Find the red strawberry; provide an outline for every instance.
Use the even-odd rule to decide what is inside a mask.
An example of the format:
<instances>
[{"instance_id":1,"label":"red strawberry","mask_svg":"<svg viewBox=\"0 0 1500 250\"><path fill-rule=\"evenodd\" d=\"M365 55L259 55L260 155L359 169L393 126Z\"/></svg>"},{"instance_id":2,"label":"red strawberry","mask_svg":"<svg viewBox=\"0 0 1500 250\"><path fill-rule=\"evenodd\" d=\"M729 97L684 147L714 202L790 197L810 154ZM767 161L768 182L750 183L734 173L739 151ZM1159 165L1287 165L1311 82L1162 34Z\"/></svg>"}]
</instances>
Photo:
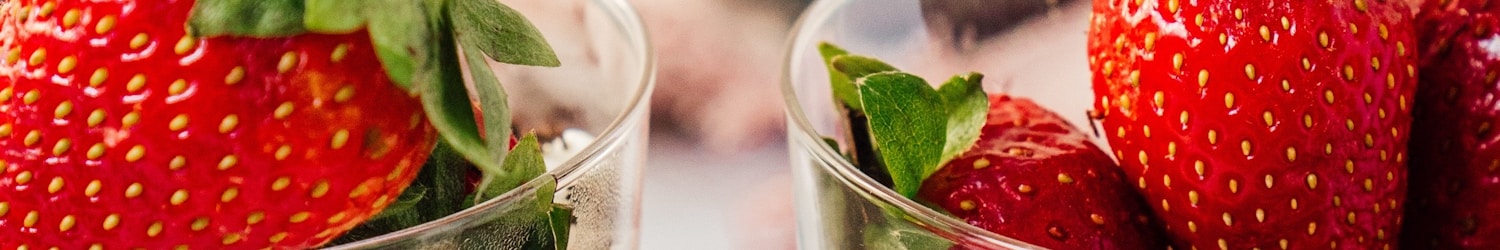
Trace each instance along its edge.
<instances>
[{"instance_id":1,"label":"red strawberry","mask_svg":"<svg viewBox=\"0 0 1500 250\"><path fill-rule=\"evenodd\" d=\"M1156 1L1096 0L1088 36L1097 117L1120 162L1168 227L1178 248L1219 249L1345 248L1366 249L1392 247L1399 233L1405 188L1406 143L1409 137L1410 107L1415 89L1416 51L1409 6L1403 1Z\"/></svg>"},{"instance_id":2,"label":"red strawberry","mask_svg":"<svg viewBox=\"0 0 1500 250\"><path fill-rule=\"evenodd\" d=\"M20 0L6 2L0 13L0 40L7 55L0 66L0 160L5 167L0 174L0 249L168 248L185 246L197 249L309 248L327 242L385 207L411 180L433 146L435 134L424 117L418 100L394 85L381 68L367 34L309 35L271 39L226 38L196 39L185 35L184 25L194 1L54 1Z\"/></svg>"},{"instance_id":3,"label":"red strawberry","mask_svg":"<svg viewBox=\"0 0 1500 250\"><path fill-rule=\"evenodd\" d=\"M1500 249L1500 223L1500 185L1500 136L1491 128L1500 122L1500 108L1495 105L1494 95L1500 94L1500 88L1495 85L1500 74L1500 29L1500 5L1483 1L1428 1L1416 20L1420 40L1417 48L1423 58L1418 69L1423 72L1416 98L1411 146L1411 195L1402 242L1404 246L1417 249Z\"/></svg>"},{"instance_id":4,"label":"red strawberry","mask_svg":"<svg viewBox=\"0 0 1500 250\"><path fill-rule=\"evenodd\" d=\"M1062 249L1161 249L1165 243L1157 229L1150 224L1147 208L1125 179L1124 174L1105 153L1088 140L1087 136L1055 114L1026 99L1000 95L991 95L987 120L974 147L951 161L925 180L919 194L922 199L933 202L971 224L993 232L1044 247Z\"/></svg>"}]
</instances>

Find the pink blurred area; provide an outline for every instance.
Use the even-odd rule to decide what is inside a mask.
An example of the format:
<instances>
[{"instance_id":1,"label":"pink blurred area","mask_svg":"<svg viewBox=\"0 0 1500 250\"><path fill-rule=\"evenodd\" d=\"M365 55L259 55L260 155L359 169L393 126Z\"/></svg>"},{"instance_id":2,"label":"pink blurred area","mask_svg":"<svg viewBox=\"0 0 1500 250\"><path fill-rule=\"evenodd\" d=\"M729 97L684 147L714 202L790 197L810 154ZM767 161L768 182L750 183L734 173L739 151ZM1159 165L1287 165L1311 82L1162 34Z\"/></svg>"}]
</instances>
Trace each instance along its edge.
<instances>
[{"instance_id":1,"label":"pink blurred area","mask_svg":"<svg viewBox=\"0 0 1500 250\"><path fill-rule=\"evenodd\" d=\"M641 15L656 52L658 82L653 99L652 146L646 174L640 249L795 249L795 225L791 202L792 193L786 148L780 84L780 72L789 28L808 0L629 0Z\"/></svg>"},{"instance_id":2,"label":"pink blurred area","mask_svg":"<svg viewBox=\"0 0 1500 250\"><path fill-rule=\"evenodd\" d=\"M729 154L770 144L780 138L783 119L779 83L780 67L788 30L800 7L797 0L630 0L642 16L658 58L658 88L653 100L653 125L661 129L654 131L685 137L715 153Z\"/></svg>"}]
</instances>

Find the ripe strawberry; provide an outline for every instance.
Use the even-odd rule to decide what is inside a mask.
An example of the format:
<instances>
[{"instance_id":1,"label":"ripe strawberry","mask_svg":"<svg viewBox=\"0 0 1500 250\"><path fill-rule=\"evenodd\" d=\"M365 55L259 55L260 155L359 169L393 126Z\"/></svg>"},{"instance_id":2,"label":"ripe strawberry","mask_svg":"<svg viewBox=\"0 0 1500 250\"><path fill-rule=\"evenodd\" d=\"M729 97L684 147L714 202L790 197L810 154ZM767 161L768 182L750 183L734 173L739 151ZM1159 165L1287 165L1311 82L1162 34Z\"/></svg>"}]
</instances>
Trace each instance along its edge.
<instances>
[{"instance_id":1,"label":"ripe strawberry","mask_svg":"<svg viewBox=\"0 0 1500 250\"><path fill-rule=\"evenodd\" d=\"M978 142L970 149L945 165L923 182L919 195L923 199L934 203L971 224L999 234L1044 247L1062 249L1159 249L1166 246L1158 229L1151 225L1146 206L1125 179L1124 174L1109 157L1073 126L1055 114L1026 99L999 94L990 96L990 108Z\"/></svg>"},{"instance_id":2,"label":"ripe strawberry","mask_svg":"<svg viewBox=\"0 0 1500 250\"><path fill-rule=\"evenodd\" d=\"M0 161L5 167L0 174L0 249L170 248L183 246L201 249L310 248L326 242L380 211L408 184L432 148L436 136L417 99L393 84L377 59L367 34L302 35L285 38L195 38L185 35L184 25L194 1L51 1L21 0L6 2L0 14L0 42L7 53L0 68Z\"/></svg>"},{"instance_id":3,"label":"ripe strawberry","mask_svg":"<svg viewBox=\"0 0 1500 250\"><path fill-rule=\"evenodd\" d=\"M1491 129L1500 119L1500 111L1493 98L1500 90L1496 85L1500 61L1495 43L1500 35L1500 5L1481 1L1428 1L1417 19L1418 49L1422 57L1419 68L1423 73L1416 98L1411 146L1411 195L1402 242L1404 246L1417 249L1500 249L1500 227L1495 222L1500 219L1500 198L1500 183L1493 181L1500 177L1500 136Z\"/></svg>"},{"instance_id":4,"label":"ripe strawberry","mask_svg":"<svg viewBox=\"0 0 1500 250\"><path fill-rule=\"evenodd\" d=\"M1392 247L1400 227L1405 188L1406 143L1409 137L1410 107L1415 89L1415 45L1409 6L1403 1L1150 1L1096 0L1089 35L1090 62L1096 99L1095 114L1120 162L1168 227L1178 248L1218 249L1345 248L1366 249Z\"/></svg>"}]
</instances>

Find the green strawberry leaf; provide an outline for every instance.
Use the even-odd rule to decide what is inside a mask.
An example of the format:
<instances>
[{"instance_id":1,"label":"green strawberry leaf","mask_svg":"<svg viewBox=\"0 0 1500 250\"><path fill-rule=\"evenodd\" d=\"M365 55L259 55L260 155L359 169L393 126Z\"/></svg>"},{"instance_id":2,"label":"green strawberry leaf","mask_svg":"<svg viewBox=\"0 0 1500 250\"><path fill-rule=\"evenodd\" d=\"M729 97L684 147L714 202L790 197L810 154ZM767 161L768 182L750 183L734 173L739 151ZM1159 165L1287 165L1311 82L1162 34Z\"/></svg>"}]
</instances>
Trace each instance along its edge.
<instances>
[{"instance_id":1,"label":"green strawberry leaf","mask_svg":"<svg viewBox=\"0 0 1500 250\"><path fill-rule=\"evenodd\" d=\"M464 200L469 192L466 177L471 164L461 155L446 143L439 142L431 154L423 168L418 172L418 176L412 185L417 185L428 188L427 194L423 206L418 209L428 215L423 219L432 220L460 211Z\"/></svg>"},{"instance_id":2,"label":"green strawberry leaf","mask_svg":"<svg viewBox=\"0 0 1500 250\"><path fill-rule=\"evenodd\" d=\"M919 76L899 72L875 73L857 80L863 105L869 117L870 130L876 147L892 178L895 190L908 197L915 197L924 179L936 171L943 152L947 123L946 108L941 95Z\"/></svg>"},{"instance_id":3,"label":"green strawberry leaf","mask_svg":"<svg viewBox=\"0 0 1500 250\"><path fill-rule=\"evenodd\" d=\"M833 58L830 63L834 70L852 79L858 79L876 73L900 71L898 69L877 59L863 56L853 55L840 55Z\"/></svg>"},{"instance_id":4,"label":"green strawberry leaf","mask_svg":"<svg viewBox=\"0 0 1500 250\"><path fill-rule=\"evenodd\" d=\"M451 0L450 14L459 42L469 46L477 47L492 59L501 62L511 64L554 67L561 65L553 50L540 33L521 13L502 4L495 0Z\"/></svg>"},{"instance_id":5,"label":"green strawberry leaf","mask_svg":"<svg viewBox=\"0 0 1500 250\"><path fill-rule=\"evenodd\" d=\"M907 197L914 197L922 182L949 160L965 152L976 143L988 113L988 97L982 88L982 75L977 73L955 76L936 90L920 77L901 72L891 65L874 58L852 54L837 46L825 42L818 45L830 74L834 93L846 109L852 149L851 158L867 176L891 187ZM840 90L852 87L858 91Z\"/></svg>"},{"instance_id":6,"label":"green strawberry leaf","mask_svg":"<svg viewBox=\"0 0 1500 250\"><path fill-rule=\"evenodd\" d=\"M843 153L839 142L837 139L830 137L825 136L821 138L823 142L831 148L835 150L836 152Z\"/></svg>"},{"instance_id":7,"label":"green strawberry leaf","mask_svg":"<svg viewBox=\"0 0 1500 250\"><path fill-rule=\"evenodd\" d=\"M977 73L971 73L966 75L956 76L937 89L944 102L948 116L947 125L947 139L939 162L939 166L970 149L978 140L981 129L985 123L989 109L988 97L982 88L981 80L983 76Z\"/></svg>"},{"instance_id":8,"label":"green strawberry leaf","mask_svg":"<svg viewBox=\"0 0 1500 250\"><path fill-rule=\"evenodd\" d=\"M949 240L933 233L930 230L912 225L906 221L897 219L874 224L865 225L863 236L863 245L869 249L894 250L919 249L951 249L954 244Z\"/></svg>"},{"instance_id":9,"label":"green strawberry leaf","mask_svg":"<svg viewBox=\"0 0 1500 250\"><path fill-rule=\"evenodd\" d=\"M471 205L500 195L523 184L543 174L546 168L537 138L533 133L529 133L520 139L513 152L510 156L505 158L501 169L495 170L486 170L483 178L469 200Z\"/></svg>"},{"instance_id":10,"label":"green strawberry leaf","mask_svg":"<svg viewBox=\"0 0 1500 250\"><path fill-rule=\"evenodd\" d=\"M831 44L823 43L819 47L830 75L834 95L842 104L842 110L848 118L850 144L852 149L847 156L858 165L861 170L872 178L883 184L892 185L892 180L870 138L867 116L864 112L860 94L853 80L875 73L898 71L895 67L875 59L867 57L851 55L843 49Z\"/></svg>"},{"instance_id":11,"label":"green strawberry leaf","mask_svg":"<svg viewBox=\"0 0 1500 250\"><path fill-rule=\"evenodd\" d=\"M553 241L554 249L559 250L567 249L571 225L575 219L573 215L574 209L563 205L553 204L553 208L550 212L550 220L552 237Z\"/></svg>"},{"instance_id":12,"label":"green strawberry leaf","mask_svg":"<svg viewBox=\"0 0 1500 250\"><path fill-rule=\"evenodd\" d=\"M429 121L446 143L456 152L477 166L482 169L500 169L500 162L493 162L484 140L480 135L479 125L472 107L467 90L464 85L462 71L456 64L456 58L455 63L442 65L441 81L417 85L418 89L418 95L422 102ZM451 48L453 44L439 46Z\"/></svg>"},{"instance_id":13,"label":"green strawberry leaf","mask_svg":"<svg viewBox=\"0 0 1500 250\"><path fill-rule=\"evenodd\" d=\"M368 0L305 0L305 9L306 13L303 17L303 23L306 30L319 33L328 33L345 34L356 31L364 26L366 21L366 10L368 6L363 5Z\"/></svg>"},{"instance_id":14,"label":"green strawberry leaf","mask_svg":"<svg viewBox=\"0 0 1500 250\"><path fill-rule=\"evenodd\" d=\"M427 188L422 186L413 186L406 189L398 196L397 200L389 205L378 214L373 216L368 220L379 220L404 216L411 217L416 220L420 220L420 215L417 210L412 210L423 201L427 192Z\"/></svg>"},{"instance_id":15,"label":"green strawberry leaf","mask_svg":"<svg viewBox=\"0 0 1500 250\"><path fill-rule=\"evenodd\" d=\"M863 109L860 102L859 93L854 83L854 79L836 69L833 63L836 57L849 54L847 51L833 44L824 42L819 44L818 48L829 73L830 80L833 92L836 98L843 104L851 110L858 111Z\"/></svg>"},{"instance_id":16,"label":"green strawberry leaf","mask_svg":"<svg viewBox=\"0 0 1500 250\"><path fill-rule=\"evenodd\" d=\"M479 218L479 223L457 235L459 244L450 248L457 249L527 249L532 250L549 249L561 249L567 239L563 237L557 237L557 227L570 227L571 214L566 214L568 220L556 220L558 211L557 206L553 201L557 184L555 176L543 175L528 181L517 188L517 193L488 213Z\"/></svg>"},{"instance_id":17,"label":"green strawberry leaf","mask_svg":"<svg viewBox=\"0 0 1500 250\"><path fill-rule=\"evenodd\" d=\"M230 35L261 37L284 36L305 33L303 21L304 13L304 4L302 0L198 0L190 13L188 32L195 36L207 36Z\"/></svg>"},{"instance_id":18,"label":"green strawberry leaf","mask_svg":"<svg viewBox=\"0 0 1500 250\"><path fill-rule=\"evenodd\" d=\"M567 228L571 225L572 209L566 209L559 211L558 206L553 202L555 193L550 191L556 190L556 179L552 176L536 178L543 182L537 190L535 202L531 206L532 210L527 213L519 214L519 216L533 218L546 224L544 228L546 232L533 232L533 236L528 238L523 249L542 249L565 250L567 243Z\"/></svg>"},{"instance_id":19,"label":"green strawberry leaf","mask_svg":"<svg viewBox=\"0 0 1500 250\"><path fill-rule=\"evenodd\" d=\"M411 89L414 82L433 82L442 80L432 74L440 71L434 69L437 64L455 63L444 58L453 56L454 50L433 47L442 46L443 42L451 42L451 32L443 20L431 20L430 12L442 10L432 10L433 6L416 1L402 0L349 0L361 1L370 6L368 16L377 18L367 19L369 34L377 55L388 75L402 89ZM413 20L430 20L427 22L419 22Z\"/></svg>"},{"instance_id":20,"label":"green strawberry leaf","mask_svg":"<svg viewBox=\"0 0 1500 250\"><path fill-rule=\"evenodd\" d=\"M571 224L565 220L559 223L556 216L558 206L553 202L557 183L553 176L542 176L533 181L540 182L540 186L536 190L535 197L531 204L516 204L524 207L503 216L513 218L499 220L503 221L527 221L535 223L542 227L537 227L529 225L525 226L532 231L521 249L528 249L539 250L544 249L561 250L565 249L567 236L557 237L557 227L567 227ZM566 217L571 218L571 210L566 210ZM519 184L536 185L525 183L532 180L524 180Z\"/></svg>"},{"instance_id":21,"label":"green strawberry leaf","mask_svg":"<svg viewBox=\"0 0 1500 250\"><path fill-rule=\"evenodd\" d=\"M474 92L479 96L479 107L482 117L486 148L491 152L491 159L485 159L497 162L505 160L510 149L509 140L512 130L512 123L510 110L508 106L508 96L492 69L479 50L468 44L461 44ZM500 169L485 169L492 172L501 171ZM532 177L527 175L526 180Z\"/></svg>"},{"instance_id":22,"label":"green strawberry leaf","mask_svg":"<svg viewBox=\"0 0 1500 250\"><path fill-rule=\"evenodd\" d=\"M501 170L502 157L493 154L505 152L492 151L482 132L465 82L464 72L457 45L453 39L449 23L438 17L432 29L440 34L432 48L440 62L436 73L429 77L437 79L417 85L418 96L422 99L428 119L446 143L456 152L481 169L488 171ZM480 101L496 98L489 92L478 95ZM378 25L377 19L372 19L372 37ZM508 113L508 110L494 110L493 113ZM434 8L447 8L443 4ZM497 127L509 128L509 124ZM402 1L400 0L376 0L380 1ZM500 140L509 140L503 135ZM489 119L494 122L501 119ZM407 55L405 52L395 54Z\"/></svg>"}]
</instances>

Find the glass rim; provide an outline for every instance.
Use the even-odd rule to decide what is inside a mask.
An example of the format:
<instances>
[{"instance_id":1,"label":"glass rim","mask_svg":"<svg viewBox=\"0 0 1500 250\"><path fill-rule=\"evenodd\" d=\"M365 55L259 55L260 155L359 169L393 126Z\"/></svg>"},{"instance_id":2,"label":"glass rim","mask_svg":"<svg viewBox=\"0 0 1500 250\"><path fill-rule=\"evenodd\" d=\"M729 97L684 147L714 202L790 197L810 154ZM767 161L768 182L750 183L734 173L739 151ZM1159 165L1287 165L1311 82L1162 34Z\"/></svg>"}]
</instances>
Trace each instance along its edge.
<instances>
[{"instance_id":1,"label":"glass rim","mask_svg":"<svg viewBox=\"0 0 1500 250\"><path fill-rule=\"evenodd\" d=\"M807 118L800 103L794 82L795 61L800 59L798 55L807 55L812 48L803 45L815 44L813 33L815 27L824 26L840 8L848 4L852 0L817 0L806 9L791 28L792 35L789 39L782 72L782 89L789 129L788 134L815 158L830 164L817 164L822 170L834 173L841 183L867 197L873 197L907 212L911 220L935 230L941 230L961 238L956 242L977 244L1014 249L1046 249L985 230L921 204L900 194L878 182L861 172L853 163L842 157L840 153L823 142L822 137Z\"/></svg>"},{"instance_id":2,"label":"glass rim","mask_svg":"<svg viewBox=\"0 0 1500 250\"><path fill-rule=\"evenodd\" d=\"M566 186L577 180L585 166L591 163L602 161L611 145L618 145L630 131L630 126L650 112L648 103L655 84L655 57L643 24L635 9L625 0L586 0L606 11L611 23L623 33L631 51L640 52L640 58L632 62L640 65L641 70L638 85L630 94L628 103L620 114L614 117L609 124L593 142L555 168L548 171L546 176L557 178L557 187ZM338 245L324 246L328 249L360 249L379 246L419 237L422 233L445 229L446 225L458 223L467 218L481 216L511 199L524 198L519 191L529 183L522 186L475 205L438 219L393 232L353 242Z\"/></svg>"}]
</instances>

